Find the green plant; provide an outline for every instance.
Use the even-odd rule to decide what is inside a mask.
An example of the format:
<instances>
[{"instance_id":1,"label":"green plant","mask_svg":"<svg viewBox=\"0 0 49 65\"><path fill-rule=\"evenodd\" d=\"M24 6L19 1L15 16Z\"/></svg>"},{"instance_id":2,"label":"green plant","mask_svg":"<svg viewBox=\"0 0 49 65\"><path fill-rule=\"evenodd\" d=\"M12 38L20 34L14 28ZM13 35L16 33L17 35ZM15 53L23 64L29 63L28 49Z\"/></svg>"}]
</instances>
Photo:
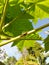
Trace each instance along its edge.
<instances>
[{"instance_id":1,"label":"green plant","mask_svg":"<svg viewBox=\"0 0 49 65\"><path fill-rule=\"evenodd\" d=\"M49 34L48 37L45 39L44 39L37 33L41 31L39 30L41 30L49 26L49 23L42 26L38 28L34 29L33 25L32 24L33 21L35 24L36 24L39 18L40 19L49 18L49 0L0 0L0 47L7 44L11 42L13 42L12 46L18 46L18 48L22 51L23 48L25 47L29 47L33 46L36 41L39 40L43 41L45 44L45 51L49 51ZM5 42L2 40L7 40ZM31 23L30 21L32 20L32 21Z\"/></svg>"}]
</instances>

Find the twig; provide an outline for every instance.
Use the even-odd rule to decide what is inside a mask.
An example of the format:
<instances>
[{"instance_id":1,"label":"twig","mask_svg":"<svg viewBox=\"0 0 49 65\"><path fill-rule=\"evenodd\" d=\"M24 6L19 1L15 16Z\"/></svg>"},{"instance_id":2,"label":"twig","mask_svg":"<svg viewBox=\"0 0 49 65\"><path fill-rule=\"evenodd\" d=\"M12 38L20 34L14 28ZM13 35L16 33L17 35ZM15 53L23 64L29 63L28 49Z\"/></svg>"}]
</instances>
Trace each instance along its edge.
<instances>
[{"instance_id":1,"label":"twig","mask_svg":"<svg viewBox=\"0 0 49 65\"><path fill-rule=\"evenodd\" d=\"M7 27L18 18L16 16L14 19L2 27L2 30Z\"/></svg>"},{"instance_id":2,"label":"twig","mask_svg":"<svg viewBox=\"0 0 49 65\"><path fill-rule=\"evenodd\" d=\"M30 34L35 33L40 30L49 26L49 22L48 24L46 24L40 27L30 31L26 32L25 33L13 38L10 38L12 39L5 41L7 42L1 42L0 45L1 46L5 45L16 40L20 39L20 38Z\"/></svg>"},{"instance_id":3,"label":"twig","mask_svg":"<svg viewBox=\"0 0 49 65\"><path fill-rule=\"evenodd\" d=\"M7 5L9 0L5 0L5 4L2 17L1 18L0 29L1 32L2 28L5 18L6 12Z\"/></svg>"}]
</instances>

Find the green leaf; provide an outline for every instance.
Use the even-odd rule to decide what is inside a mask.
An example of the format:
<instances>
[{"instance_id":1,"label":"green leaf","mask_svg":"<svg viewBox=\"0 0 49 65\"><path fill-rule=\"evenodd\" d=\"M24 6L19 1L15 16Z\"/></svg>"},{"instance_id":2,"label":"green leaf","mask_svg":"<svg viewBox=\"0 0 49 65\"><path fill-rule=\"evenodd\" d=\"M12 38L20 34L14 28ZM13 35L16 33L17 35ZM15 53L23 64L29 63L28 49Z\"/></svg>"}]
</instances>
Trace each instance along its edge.
<instances>
[{"instance_id":1,"label":"green leaf","mask_svg":"<svg viewBox=\"0 0 49 65\"><path fill-rule=\"evenodd\" d=\"M45 46L45 50L46 52L49 51L49 34L45 40L44 39Z\"/></svg>"},{"instance_id":2,"label":"green leaf","mask_svg":"<svg viewBox=\"0 0 49 65\"><path fill-rule=\"evenodd\" d=\"M15 18L17 16L19 16L17 15L21 13L21 9L19 5L19 4L16 3L14 6L10 6L10 4L8 5L7 10L7 15L5 15L9 18Z\"/></svg>"},{"instance_id":3,"label":"green leaf","mask_svg":"<svg viewBox=\"0 0 49 65\"><path fill-rule=\"evenodd\" d=\"M9 35L14 37L19 35L23 33L24 32L26 32L33 29L32 23L28 20L26 19L17 19L11 23L8 27L4 29L4 32Z\"/></svg>"},{"instance_id":4,"label":"green leaf","mask_svg":"<svg viewBox=\"0 0 49 65\"><path fill-rule=\"evenodd\" d=\"M16 46L20 49L18 50L21 50L22 52L23 48L27 48L32 47L35 42L36 41L28 40L23 41L25 40L20 41Z\"/></svg>"},{"instance_id":5,"label":"green leaf","mask_svg":"<svg viewBox=\"0 0 49 65\"><path fill-rule=\"evenodd\" d=\"M49 7L46 6L42 4L38 4L38 5L41 9L49 14Z\"/></svg>"},{"instance_id":6,"label":"green leaf","mask_svg":"<svg viewBox=\"0 0 49 65\"><path fill-rule=\"evenodd\" d=\"M31 34L26 36L24 39L25 39L28 40L26 39L31 40L42 40L42 37L38 34L34 33L36 34Z\"/></svg>"},{"instance_id":7,"label":"green leaf","mask_svg":"<svg viewBox=\"0 0 49 65\"><path fill-rule=\"evenodd\" d=\"M49 18L49 0L34 0L32 2L29 2L29 4L30 6L28 6L28 9L24 6L25 9L27 13L28 12L30 15L34 16L33 22L37 22L38 21L38 19ZM30 3L32 3L31 6ZM43 15L43 14L45 14ZM30 0L29 0L30 1ZM26 9L27 9L27 10Z\"/></svg>"},{"instance_id":8,"label":"green leaf","mask_svg":"<svg viewBox=\"0 0 49 65\"><path fill-rule=\"evenodd\" d=\"M28 20L26 19L18 19L16 20L12 23L6 28L4 30L5 33L10 36L14 37L19 35L23 33L33 29L32 23ZM20 40L17 41L17 39L13 44L12 46L16 45Z\"/></svg>"},{"instance_id":9,"label":"green leaf","mask_svg":"<svg viewBox=\"0 0 49 65\"><path fill-rule=\"evenodd\" d=\"M24 40L20 40L22 41L18 42L16 46L17 46L19 50L22 50L22 48L23 50ZM15 43L16 43L16 42L15 41Z\"/></svg>"},{"instance_id":10,"label":"green leaf","mask_svg":"<svg viewBox=\"0 0 49 65\"><path fill-rule=\"evenodd\" d=\"M9 18L10 18L14 19L12 18L21 19L31 19L35 18L28 13L25 12L27 11L23 11L21 10L22 8L21 9L20 4L14 4L16 5L12 6L9 5L7 9L7 15L5 15ZM13 15L14 15L14 16L13 17Z\"/></svg>"},{"instance_id":11,"label":"green leaf","mask_svg":"<svg viewBox=\"0 0 49 65\"><path fill-rule=\"evenodd\" d=\"M24 11L25 12L23 12L19 15L19 19L34 19L34 17Z\"/></svg>"}]
</instances>

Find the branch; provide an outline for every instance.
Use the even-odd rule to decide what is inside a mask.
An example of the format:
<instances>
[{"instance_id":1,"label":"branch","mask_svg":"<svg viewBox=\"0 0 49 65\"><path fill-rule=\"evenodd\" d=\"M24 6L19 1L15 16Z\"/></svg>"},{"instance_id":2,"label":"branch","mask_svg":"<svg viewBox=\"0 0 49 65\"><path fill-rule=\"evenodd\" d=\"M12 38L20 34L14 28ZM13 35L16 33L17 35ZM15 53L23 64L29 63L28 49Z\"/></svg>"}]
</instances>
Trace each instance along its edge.
<instances>
[{"instance_id":1,"label":"branch","mask_svg":"<svg viewBox=\"0 0 49 65\"><path fill-rule=\"evenodd\" d=\"M5 0L5 4L2 17L1 18L0 28L0 32L2 29L3 23L5 19L6 11L7 5L9 0Z\"/></svg>"},{"instance_id":2,"label":"branch","mask_svg":"<svg viewBox=\"0 0 49 65\"><path fill-rule=\"evenodd\" d=\"M16 40L20 39L20 38L30 34L35 33L40 30L49 26L49 22L48 24L46 24L40 27L30 31L24 33L16 37L12 38L11 39L6 41L7 42L1 42L0 45L1 46L5 45Z\"/></svg>"},{"instance_id":3,"label":"branch","mask_svg":"<svg viewBox=\"0 0 49 65\"><path fill-rule=\"evenodd\" d=\"M2 27L2 30L7 27L13 22L17 19L17 15L14 19Z\"/></svg>"}]
</instances>

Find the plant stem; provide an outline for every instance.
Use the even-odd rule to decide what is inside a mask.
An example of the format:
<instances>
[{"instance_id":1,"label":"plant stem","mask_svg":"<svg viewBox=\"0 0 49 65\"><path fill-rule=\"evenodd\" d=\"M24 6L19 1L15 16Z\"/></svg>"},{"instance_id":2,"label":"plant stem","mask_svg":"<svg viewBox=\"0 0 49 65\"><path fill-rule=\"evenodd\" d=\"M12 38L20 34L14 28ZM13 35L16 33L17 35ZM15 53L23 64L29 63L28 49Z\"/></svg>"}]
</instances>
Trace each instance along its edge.
<instances>
[{"instance_id":1,"label":"plant stem","mask_svg":"<svg viewBox=\"0 0 49 65\"><path fill-rule=\"evenodd\" d=\"M2 27L2 30L7 27L18 18L16 16L14 19Z\"/></svg>"},{"instance_id":2,"label":"plant stem","mask_svg":"<svg viewBox=\"0 0 49 65\"><path fill-rule=\"evenodd\" d=\"M2 29L4 22L6 14L6 10L7 6L9 0L5 0L5 4L2 17L1 18L0 29L1 32L2 30Z\"/></svg>"},{"instance_id":3,"label":"plant stem","mask_svg":"<svg viewBox=\"0 0 49 65\"><path fill-rule=\"evenodd\" d=\"M1 42L0 45L1 46L5 45L11 42L14 42L16 40L20 39L20 38L30 34L36 33L36 32L49 26L49 22L48 24L46 24L42 26L41 26L38 28L32 30L24 33L16 37L12 38L11 39L6 41L7 42Z\"/></svg>"}]
</instances>

